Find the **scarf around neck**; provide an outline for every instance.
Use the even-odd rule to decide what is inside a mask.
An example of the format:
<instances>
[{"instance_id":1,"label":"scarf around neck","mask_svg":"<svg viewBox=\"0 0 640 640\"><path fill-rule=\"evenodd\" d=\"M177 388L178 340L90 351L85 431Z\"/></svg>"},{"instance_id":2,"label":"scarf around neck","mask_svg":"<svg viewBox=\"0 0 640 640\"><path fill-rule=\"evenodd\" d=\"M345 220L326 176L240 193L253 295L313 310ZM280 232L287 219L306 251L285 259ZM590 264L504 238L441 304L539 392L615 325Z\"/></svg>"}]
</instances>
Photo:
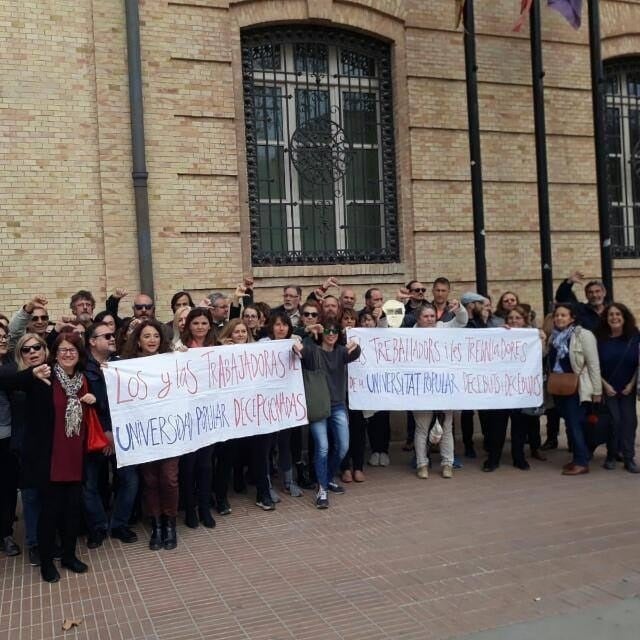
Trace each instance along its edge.
<instances>
[{"instance_id":1,"label":"scarf around neck","mask_svg":"<svg viewBox=\"0 0 640 640\"><path fill-rule=\"evenodd\" d=\"M54 367L54 374L64 390L67 397L67 402L65 412L65 434L68 438L80 435L83 414L81 403L77 396L83 382L83 375L78 371L73 377L69 377L65 372L60 365L56 363Z\"/></svg>"},{"instance_id":2,"label":"scarf around neck","mask_svg":"<svg viewBox=\"0 0 640 640\"><path fill-rule=\"evenodd\" d=\"M551 343L556 351L556 358L553 370L555 372L562 372L561 360L569 355L570 340L576 329L576 325L573 324L563 330L553 329L551 339Z\"/></svg>"}]
</instances>

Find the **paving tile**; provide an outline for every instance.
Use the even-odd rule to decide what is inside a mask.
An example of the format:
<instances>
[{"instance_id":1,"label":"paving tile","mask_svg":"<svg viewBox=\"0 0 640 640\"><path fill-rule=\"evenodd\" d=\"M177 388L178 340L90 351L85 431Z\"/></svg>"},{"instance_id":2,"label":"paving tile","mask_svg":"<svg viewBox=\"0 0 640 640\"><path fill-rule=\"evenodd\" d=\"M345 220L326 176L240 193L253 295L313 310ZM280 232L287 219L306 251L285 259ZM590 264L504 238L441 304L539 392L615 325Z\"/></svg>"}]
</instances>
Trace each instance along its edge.
<instances>
[{"instance_id":1,"label":"paving tile","mask_svg":"<svg viewBox=\"0 0 640 640\"><path fill-rule=\"evenodd\" d=\"M149 640L167 639L194 640L370 640L439 640L519 621L566 613L640 594L640 507L637 478L622 472L603 472L595 461L591 474L577 480L559 475L566 458L563 452L551 452L550 460L523 474L505 464L494 474L482 474L478 464L466 464L451 482L417 482L408 466L409 456L394 450L390 468L368 470L366 484L349 486L346 495L333 499L327 512L314 509L310 491L301 500L285 496L274 513L257 510L249 495L230 496L234 514L217 520L216 530L179 528L179 546L174 552L150 552L146 544L147 528L138 525L139 542L128 546L108 539L101 549L88 551L81 540L78 555L90 565L90 573L77 576L64 572L58 585L43 584L25 557L0 558L0 640L96 639ZM82 617L82 625L67 635L60 629L64 617ZM15 534L22 537L21 520Z\"/></svg>"}]
</instances>

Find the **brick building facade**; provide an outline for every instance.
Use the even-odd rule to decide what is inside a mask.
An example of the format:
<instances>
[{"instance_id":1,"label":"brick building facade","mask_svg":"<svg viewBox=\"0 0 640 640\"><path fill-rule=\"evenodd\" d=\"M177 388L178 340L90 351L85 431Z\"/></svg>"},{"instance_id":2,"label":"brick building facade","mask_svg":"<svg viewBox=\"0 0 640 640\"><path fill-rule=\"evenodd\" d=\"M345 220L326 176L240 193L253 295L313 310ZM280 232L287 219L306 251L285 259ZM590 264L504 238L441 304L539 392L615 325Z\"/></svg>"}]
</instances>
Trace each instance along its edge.
<instances>
[{"instance_id":1,"label":"brick building facade","mask_svg":"<svg viewBox=\"0 0 640 640\"><path fill-rule=\"evenodd\" d=\"M330 274L361 292L372 283L380 284L387 296L412 277L428 282L442 274L452 279L456 293L475 287L462 28L453 30L454 0L141 0L140 7L144 107L154 281L159 316L168 318L171 293L182 288L197 293L233 289L244 273L253 273L264 300L277 300L280 286L293 280L311 289ZM0 96L0 181L1 311L12 312L34 291L47 294L54 313L63 311L73 290L88 288L101 300L115 287L139 290L136 226L132 181L125 17L122 1L22 0L1 5L2 90ZM284 23L338 28L372 36L390 44L398 246L397 259L380 263L252 265L241 32L251 28ZM536 180L528 30L512 33L519 3L514 0L476 1L476 16L488 272L491 295L509 287L540 310L541 297ZM592 277L599 277L598 229L587 29L573 31L556 12L542 11L552 235L555 282L577 267ZM640 54L640 0L601 0L603 58ZM614 276L617 297L638 310L640 259L615 259Z\"/></svg>"}]
</instances>

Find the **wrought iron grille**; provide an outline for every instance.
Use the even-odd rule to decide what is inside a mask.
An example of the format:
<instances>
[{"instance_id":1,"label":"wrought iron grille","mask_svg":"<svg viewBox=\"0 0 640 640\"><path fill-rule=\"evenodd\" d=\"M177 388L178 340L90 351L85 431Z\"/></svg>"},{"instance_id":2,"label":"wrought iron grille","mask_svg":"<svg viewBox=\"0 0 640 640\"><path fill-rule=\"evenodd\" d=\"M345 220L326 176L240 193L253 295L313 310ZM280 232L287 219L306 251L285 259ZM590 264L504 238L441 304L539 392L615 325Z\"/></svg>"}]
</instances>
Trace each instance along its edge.
<instances>
[{"instance_id":1,"label":"wrought iron grille","mask_svg":"<svg viewBox=\"0 0 640 640\"><path fill-rule=\"evenodd\" d=\"M360 262L390 262L398 259L396 187L390 48L388 44L347 31L317 27L288 26L247 30L242 33L243 78L252 259L254 265L351 263Z\"/></svg>"},{"instance_id":2,"label":"wrought iron grille","mask_svg":"<svg viewBox=\"0 0 640 640\"><path fill-rule=\"evenodd\" d=\"M613 256L620 258L631 257L640 257L640 59L625 59L611 62L605 64L606 84L606 131L607 183Z\"/></svg>"}]
</instances>

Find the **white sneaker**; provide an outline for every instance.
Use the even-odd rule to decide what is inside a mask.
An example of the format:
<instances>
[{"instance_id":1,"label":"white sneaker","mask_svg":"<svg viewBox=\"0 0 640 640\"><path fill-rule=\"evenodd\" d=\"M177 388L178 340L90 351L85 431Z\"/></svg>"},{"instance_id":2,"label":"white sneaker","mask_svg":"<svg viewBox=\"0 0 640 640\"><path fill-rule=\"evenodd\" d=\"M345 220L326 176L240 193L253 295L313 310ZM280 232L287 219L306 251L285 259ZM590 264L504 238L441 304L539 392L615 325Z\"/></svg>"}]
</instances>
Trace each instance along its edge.
<instances>
[{"instance_id":1,"label":"white sneaker","mask_svg":"<svg viewBox=\"0 0 640 640\"><path fill-rule=\"evenodd\" d=\"M369 459L368 464L371 466L380 466L380 454L376 452L372 453Z\"/></svg>"},{"instance_id":2,"label":"white sneaker","mask_svg":"<svg viewBox=\"0 0 640 640\"><path fill-rule=\"evenodd\" d=\"M418 467L417 466L416 474L418 478L423 479L428 479L429 476L428 465L422 465Z\"/></svg>"},{"instance_id":3,"label":"white sneaker","mask_svg":"<svg viewBox=\"0 0 640 640\"><path fill-rule=\"evenodd\" d=\"M390 459L388 454L384 452L383 452L379 454L379 462L380 466L387 467L390 463Z\"/></svg>"},{"instance_id":4,"label":"white sneaker","mask_svg":"<svg viewBox=\"0 0 640 640\"><path fill-rule=\"evenodd\" d=\"M453 469L452 465L443 465L441 474L443 478L449 479L453 477Z\"/></svg>"}]
</instances>

